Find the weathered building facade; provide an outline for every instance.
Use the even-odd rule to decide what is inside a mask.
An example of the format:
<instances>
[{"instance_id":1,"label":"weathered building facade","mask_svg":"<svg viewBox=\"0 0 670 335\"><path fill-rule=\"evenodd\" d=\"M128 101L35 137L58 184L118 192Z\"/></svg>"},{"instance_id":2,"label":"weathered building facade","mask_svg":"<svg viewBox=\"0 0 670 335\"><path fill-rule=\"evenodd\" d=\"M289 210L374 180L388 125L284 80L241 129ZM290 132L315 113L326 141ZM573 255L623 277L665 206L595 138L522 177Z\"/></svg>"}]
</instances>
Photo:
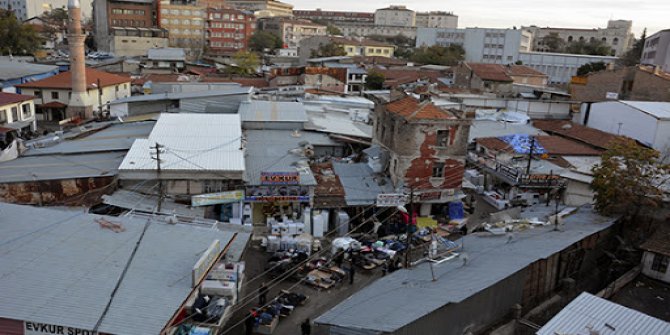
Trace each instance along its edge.
<instances>
[{"instance_id":1,"label":"weathered building facade","mask_svg":"<svg viewBox=\"0 0 670 335\"><path fill-rule=\"evenodd\" d=\"M391 102L377 105L375 113L375 121L373 141L389 151L390 157L388 170L395 187L417 194L421 204L421 215L429 215L432 207L431 203L446 203L460 190L463 176L467 143L471 122L462 111L441 109L428 100L423 101L407 96Z\"/></svg>"}]
</instances>

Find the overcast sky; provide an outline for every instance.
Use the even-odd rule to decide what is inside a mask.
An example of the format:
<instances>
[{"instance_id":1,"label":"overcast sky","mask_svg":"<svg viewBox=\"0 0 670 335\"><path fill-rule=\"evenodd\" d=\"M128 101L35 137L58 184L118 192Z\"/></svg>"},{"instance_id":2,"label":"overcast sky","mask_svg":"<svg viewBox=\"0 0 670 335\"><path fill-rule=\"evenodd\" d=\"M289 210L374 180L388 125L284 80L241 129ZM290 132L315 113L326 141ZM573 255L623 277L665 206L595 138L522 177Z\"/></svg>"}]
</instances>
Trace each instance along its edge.
<instances>
[{"instance_id":1,"label":"overcast sky","mask_svg":"<svg viewBox=\"0 0 670 335\"><path fill-rule=\"evenodd\" d=\"M670 0L644 0L640 1L608 0L529 0L423 0L419 1L397 0L388 1L380 0L281 0L295 5L295 9L313 9L317 8L342 11L371 11L391 5L405 5L410 9L417 11L439 10L450 11L459 16L459 28L472 27L484 27L503 28L526 25L584 28L606 27L608 19L633 20L633 31L638 38L644 28L647 27L648 35L660 30L670 28Z\"/></svg>"}]
</instances>

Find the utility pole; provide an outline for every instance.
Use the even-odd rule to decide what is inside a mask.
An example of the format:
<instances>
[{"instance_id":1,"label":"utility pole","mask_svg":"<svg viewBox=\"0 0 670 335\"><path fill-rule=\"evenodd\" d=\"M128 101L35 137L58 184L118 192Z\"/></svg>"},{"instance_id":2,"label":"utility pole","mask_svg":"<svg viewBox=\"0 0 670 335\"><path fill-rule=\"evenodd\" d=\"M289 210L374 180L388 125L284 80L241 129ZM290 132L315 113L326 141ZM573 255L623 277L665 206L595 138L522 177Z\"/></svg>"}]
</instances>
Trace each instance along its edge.
<instances>
[{"instance_id":1,"label":"utility pole","mask_svg":"<svg viewBox=\"0 0 670 335\"><path fill-rule=\"evenodd\" d=\"M550 196L553 184L553 170L550 170L549 180L547 184L548 184L547 191L547 199L546 206L549 206L550 202L551 196Z\"/></svg>"},{"instance_id":2,"label":"utility pole","mask_svg":"<svg viewBox=\"0 0 670 335\"><path fill-rule=\"evenodd\" d=\"M98 77L97 81L98 95L99 104L99 108L98 113L100 118L102 118L103 113L102 98L103 93L100 80Z\"/></svg>"},{"instance_id":3,"label":"utility pole","mask_svg":"<svg viewBox=\"0 0 670 335\"><path fill-rule=\"evenodd\" d=\"M160 145L157 141L154 147L150 148L155 150L155 157L152 157L152 159L155 159L157 163L157 174L156 174L158 182L159 188L159 192L157 204L157 212L161 212L162 201L164 196L162 179L161 178L160 173L161 175L161 161L160 156L161 150L164 146Z\"/></svg>"},{"instance_id":4,"label":"utility pole","mask_svg":"<svg viewBox=\"0 0 670 335\"><path fill-rule=\"evenodd\" d=\"M531 138L531 143L529 152L528 161L526 172L526 175L530 176L530 172L532 159L535 143L535 138L533 135Z\"/></svg>"},{"instance_id":5,"label":"utility pole","mask_svg":"<svg viewBox=\"0 0 670 335\"><path fill-rule=\"evenodd\" d=\"M407 228L408 235L407 236L408 246L406 260L406 268L409 268L411 266L411 262L410 258L411 254L411 246L413 234L413 229L416 229L412 226L414 214L413 202L414 194L414 188L412 185L410 188L410 204L408 214L409 216Z\"/></svg>"}]
</instances>

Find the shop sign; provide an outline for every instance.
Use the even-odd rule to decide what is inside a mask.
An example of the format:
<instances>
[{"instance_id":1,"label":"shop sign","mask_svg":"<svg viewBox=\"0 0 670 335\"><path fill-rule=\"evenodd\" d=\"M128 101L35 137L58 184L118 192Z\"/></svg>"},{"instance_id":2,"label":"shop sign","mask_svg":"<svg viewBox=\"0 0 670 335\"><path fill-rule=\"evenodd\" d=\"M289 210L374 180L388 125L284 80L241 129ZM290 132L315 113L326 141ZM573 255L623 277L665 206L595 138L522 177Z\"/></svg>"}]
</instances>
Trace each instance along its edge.
<instances>
[{"instance_id":1,"label":"shop sign","mask_svg":"<svg viewBox=\"0 0 670 335\"><path fill-rule=\"evenodd\" d=\"M245 201L250 202L275 202L279 201L310 202L309 187L305 186L289 185L285 186L251 186L246 188L246 192Z\"/></svg>"},{"instance_id":2,"label":"shop sign","mask_svg":"<svg viewBox=\"0 0 670 335\"><path fill-rule=\"evenodd\" d=\"M498 171L504 175L514 180L517 180L519 173L518 169L517 169L513 167L509 167L505 165L498 163L496 167L497 171Z\"/></svg>"},{"instance_id":3,"label":"shop sign","mask_svg":"<svg viewBox=\"0 0 670 335\"><path fill-rule=\"evenodd\" d=\"M442 195L442 191L432 191L428 192L424 192L419 194L419 201L431 201L440 200Z\"/></svg>"},{"instance_id":4,"label":"shop sign","mask_svg":"<svg viewBox=\"0 0 670 335\"><path fill-rule=\"evenodd\" d=\"M262 185L298 185L300 182L300 176L298 172L261 172L260 179Z\"/></svg>"},{"instance_id":5,"label":"shop sign","mask_svg":"<svg viewBox=\"0 0 670 335\"><path fill-rule=\"evenodd\" d=\"M214 240L210 246L195 264L192 270L192 287L195 287L197 284L204 276L213 263L217 260L221 251L221 245L219 239Z\"/></svg>"},{"instance_id":6,"label":"shop sign","mask_svg":"<svg viewBox=\"0 0 670 335\"><path fill-rule=\"evenodd\" d=\"M404 194L377 194L376 205L378 207L389 207L404 206L408 200L408 196Z\"/></svg>"},{"instance_id":7,"label":"shop sign","mask_svg":"<svg viewBox=\"0 0 670 335\"><path fill-rule=\"evenodd\" d=\"M216 193L204 194L192 196L192 207L200 206L204 206L218 204L222 204L238 202L244 199L244 190L236 190L234 191L222 192Z\"/></svg>"},{"instance_id":8,"label":"shop sign","mask_svg":"<svg viewBox=\"0 0 670 335\"><path fill-rule=\"evenodd\" d=\"M24 321L24 335L42 335L46 334L69 335L97 335L97 332L92 331L83 329L63 326L50 324L40 323L36 322Z\"/></svg>"}]
</instances>

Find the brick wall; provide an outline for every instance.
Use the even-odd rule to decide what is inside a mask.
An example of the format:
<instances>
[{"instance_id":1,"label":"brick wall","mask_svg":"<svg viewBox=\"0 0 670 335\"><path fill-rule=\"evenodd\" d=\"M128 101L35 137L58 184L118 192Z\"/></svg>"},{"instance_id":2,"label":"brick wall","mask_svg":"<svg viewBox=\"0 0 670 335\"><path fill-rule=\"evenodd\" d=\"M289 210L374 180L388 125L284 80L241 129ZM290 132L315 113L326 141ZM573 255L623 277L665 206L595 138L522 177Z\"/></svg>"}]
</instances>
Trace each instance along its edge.
<instances>
[{"instance_id":1,"label":"brick wall","mask_svg":"<svg viewBox=\"0 0 670 335\"><path fill-rule=\"evenodd\" d=\"M635 72L633 86L629 96L626 98L632 100L655 101L670 101L670 81L654 74L639 69Z\"/></svg>"}]
</instances>

